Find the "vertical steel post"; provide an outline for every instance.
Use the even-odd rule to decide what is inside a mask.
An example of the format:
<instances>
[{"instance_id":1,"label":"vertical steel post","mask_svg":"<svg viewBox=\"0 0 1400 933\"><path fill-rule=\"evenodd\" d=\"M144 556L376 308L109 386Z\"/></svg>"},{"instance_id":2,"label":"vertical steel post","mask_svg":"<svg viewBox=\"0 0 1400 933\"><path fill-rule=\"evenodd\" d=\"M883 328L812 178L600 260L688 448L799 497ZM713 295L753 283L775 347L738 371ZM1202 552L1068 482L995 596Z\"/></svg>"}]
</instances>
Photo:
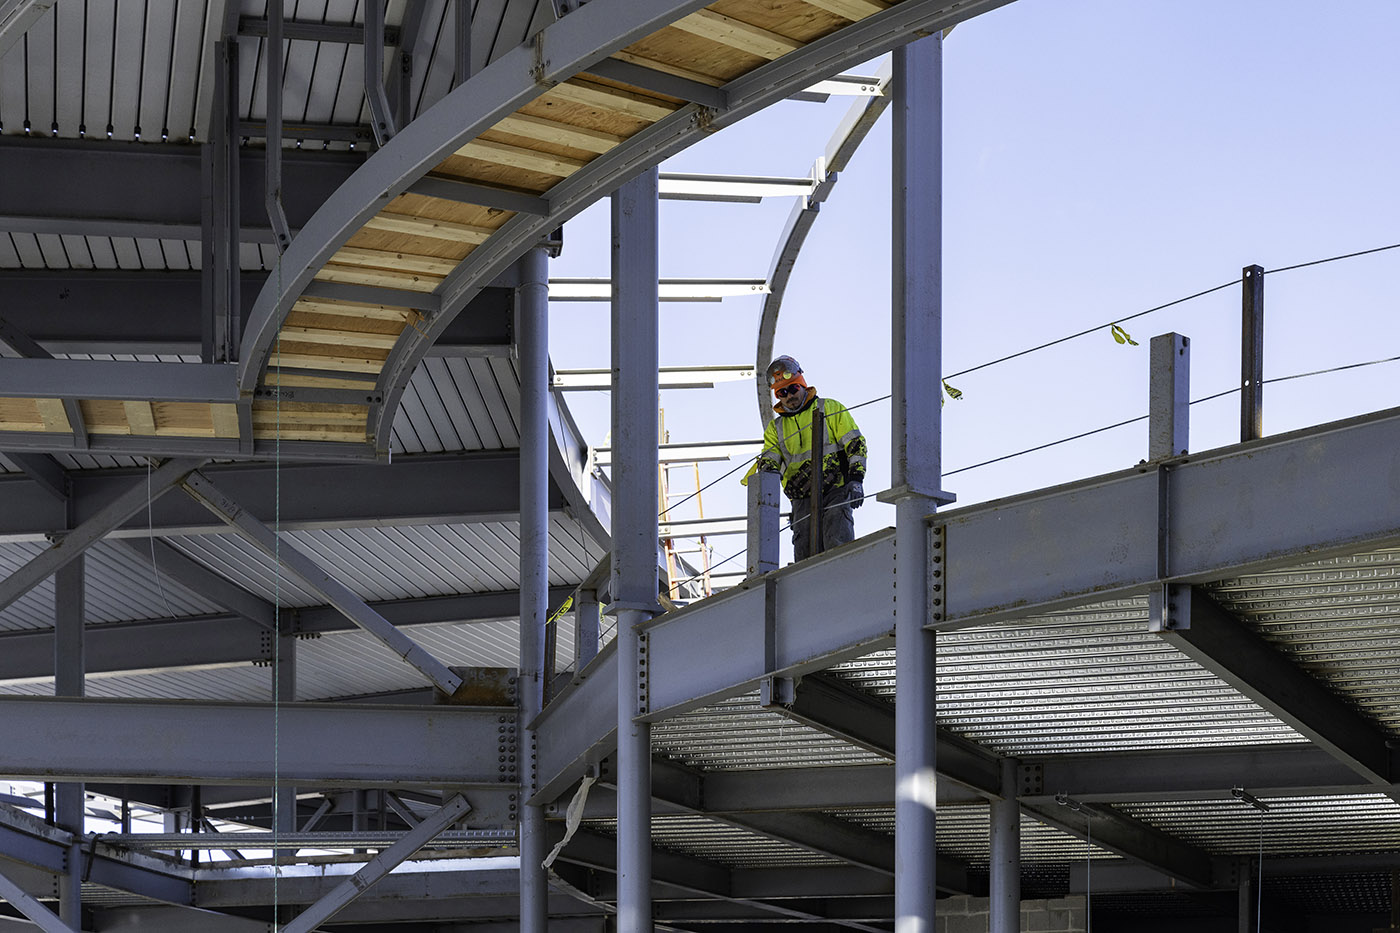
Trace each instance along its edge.
<instances>
[{"instance_id":1,"label":"vertical steel post","mask_svg":"<svg viewBox=\"0 0 1400 933\"><path fill-rule=\"evenodd\" d=\"M1187 453L1189 446L1190 339L1174 332L1153 337L1150 343L1150 362L1149 443L1148 460L1153 461L1175 457Z\"/></svg>"},{"instance_id":2,"label":"vertical steel post","mask_svg":"<svg viewBox=\"0 0 1400 933\"><path fill-rule=\"evenodd\" d=\"M1240 880L1237 892L1237 928L1240 933L1253 933L1255 904L1254 890L1253 859L1243 859L1240 871Z\"/></svg>"},{"instance_id":3,"label":"vertical steel post","mask_svg":"<svg viewBox=\"0 0 1400 933\"><path fill-rule=\"evenodd\" d=\"M648 933L653 929L651 903L651 782L650 725L635 718L648 712L646 637L637 627L653 615L657 607L658 479L659 334L658 329L658 172L654 167L622 185L612 196L612 365L613 509L612 610L617 615L618 667L618 712L617 871L619 933Z\"/></svg>"},{"instance_id":4,"label":"vertical steel post","mask_svg":"<svg viewBox=\"0 0 1400 933\"><path fill-rule=\"evenodd\" d=\"M772 472L756 472L749 477L747 488L748 502L747 548L748 566L747 576L751 578L776 570L779 563L780 536L779 529L780 503L780 475Z\"/></svg>"},{"instance_id":5,"label":"vertical steel post","mask_svg":"<svg viewBox=\"0 0 1400 933\"><path fill-rule=\"evenodd\" d=\"M290 230L282 205L281 195L282 173L282 111L284 46L283 41L284 0L270 0L267 10L268 20L268 33L266 41L266 124L265 173L265 206L279 254L284 253L290 242Z\"/></svg>"},{"instance_id":6,"label":"vertical steel post","mask_svg":"<svg viewBox=\"0 0 1400 933\"><path fill-rule=\"evenodd\" d=\"M277 656L274 671L274 698L278 705L296 702L297 641L296 635L283 633L277 636ZM275 827L278 833L291 833L297 831L296 810L296 789L292 786L284 786L279 779L278 785L274 790ZM274 853L275 859L290 861L295 855L296 849L280 849Z\"/></svg>"},{"instance_id":7,"label":"vertical steel post","mask_svg":"<svg viewBox=\"0 0 1400 933\"><path fill-rule=\"evenodd\" d=\"M240 172L237 118L238 59L236 39L226 38L217 42L215 48L215 86L208 141L204 144L203 252L202 273L205 307L203 342L203 358L210 362L226 362L236 359L240 318L239 295L239 190Z\"/></svg>"},{"instance_id":8,"label":"vertical steel post","mask_svg":"<svg viewBox=\"0 0 1400 933\"><path fill-rule=\"evenodd\" d=\"M580 590L575 599L575 673L581 672L598 653L600 638L600 620L597 590Z\"/></svg>"},{"instance_id":9,"label":"vertical steel post","mask_svg":"<svg viewBox=\"0 0 1400 933\"><path fill-rule=\"evenodd\" d=\"M519 319L518 342L521 388L520 491L520 627L518 677L521 728L517 759L521 766L522 798L528 801L536 789L537 737L531 725L543 708L546 671L545 629L548 612L548 452L549 448L548 401L550 388L548 332L548 252L538 245L521 258L517 303ZM520 808L520 928L523 933L545 933L547 921L547 873L543 865L548 849L543 806L525 804Z\"/></svg>"},{"instance_id":10,"label":"vertical steel post","mask_svg":"<svg viewBox=\"0 0 1400 933\"><path fill-rule=\"evenodd\" d=\"M363 45L364 79L365 91L371 114L371 122L377 145L382 147L397 133L384 84L385 6L386 0L367 0L365 7L365 37Z\"/></svg>"},{"instance_id":11,"label":"vertical steel post","mask_svg":"<svg viewBox=\"0 0 1400 933\"><path fill-rule=\"evenodd\" d=\"M472 0L456 0L455 5L454 34L455 46L455 68L453 84L454 88L470 78L472 65L471 44L471 30Z\"/></svg>"},{"instance_id":12,"label":"vertical steel post","mask_svg":"<svg viewBox=\"0 0 1400 933\"><path fill-rule=\"evenodd\" d=\"M915 41L894 51L892 254L892 488L880 498L896 506L895 617L896 657L896 799L895 880L897 933L933 933L936 909L935 865L936 721L934 633L924 626L940 619L931 602L931 587L941 587L942 539L931 535L924 519L938 504L953 499L941 490L941 321L942 35L937 34Z\"/></svg>"},{"instance_id":13,"label":"vertical steel post","mask_svg":"<svg viewBox=\"0 0 1400 933\"><path fill-rule=\"evenodd\" d=\"M85 557L79 556L55 573L55 695L62 697L81 697L85 695ZM73 834L73 842L67 853L67 872L59 877L59 918L75 930L81 929L82 836L85 826L85 791L82 783L62 783L56 788L55 819L57 825Z\"/></svg>"},{"instance_id":14,"label":"vertical steel post","mask_svg":"<svg viewBox=\"0 0 1400 933\"><path fill-rule=\"evenodd\" d=\"M1020 805L1016 795L1018 763L1015 759L1006 758L1001 760L1001 799L992 801L990 808L991 829L990 844L990 933L1020 933Z\"/></svg>"},{"instance_id":15,"label":"vertical steel post","mask_svg":"<svg viewBox=\"0 0 1400 933\"><path fill-rule=\"evenodd\" d=\"M1262 417L1264 301L1264 281L1265 271L1260 265L1249 265L1242 270L1242 332L1241 355L1241 442L1263 437Z\"/></svg>"}]
</instances>

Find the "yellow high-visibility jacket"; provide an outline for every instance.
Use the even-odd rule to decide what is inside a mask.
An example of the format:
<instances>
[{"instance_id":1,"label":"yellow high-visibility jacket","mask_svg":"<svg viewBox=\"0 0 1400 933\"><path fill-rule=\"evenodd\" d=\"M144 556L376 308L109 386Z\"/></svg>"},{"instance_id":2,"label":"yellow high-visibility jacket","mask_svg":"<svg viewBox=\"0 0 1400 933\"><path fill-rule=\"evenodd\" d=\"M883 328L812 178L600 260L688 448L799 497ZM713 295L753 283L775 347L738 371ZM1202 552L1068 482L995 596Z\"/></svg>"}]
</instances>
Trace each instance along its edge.
<instances>
[{"instance_id":1,"label":"yellow high-visibility jacket","mask_svg":"<svg viewBox=\"0 0 1400 933\"><path fill-rule=\"evenodd\" d=\"M815 415L819 409L824 413L824 452L822 470L824 493L850 482L863 482L868 456L865 441L854 419L844 405L832 399L818 398L813 388L806 404L796 412L788 412L775 405L778 416L765 427L763 448L754 467L756 471L776 472L780 474L784 491L790 499L799 499L810 494L812 444Z\"/></svg>"}]
</instances>

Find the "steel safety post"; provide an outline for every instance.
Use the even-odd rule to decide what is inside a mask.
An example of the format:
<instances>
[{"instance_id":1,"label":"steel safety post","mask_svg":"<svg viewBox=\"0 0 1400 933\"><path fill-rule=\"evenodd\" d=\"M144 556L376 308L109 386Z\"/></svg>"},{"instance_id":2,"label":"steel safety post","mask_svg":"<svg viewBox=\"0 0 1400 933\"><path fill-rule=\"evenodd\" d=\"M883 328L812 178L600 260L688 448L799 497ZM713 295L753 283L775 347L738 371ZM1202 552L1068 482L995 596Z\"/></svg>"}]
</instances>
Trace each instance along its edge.
<instances>
[{"instance_id":1,"label":"steel safety post","mask_svg":"<svg viewBox=\"0 0 1400 933\"><path fill-rule=\"evenodd\" d=\"M1149 443L1148 460L1153 461L1184 455L1189 448L1190 339L1180 334L1169 333L1153 337L1150 343L1149 410Z\"/></svg>"},{"instance_id":2,"label":"steel safety post","mask_svg":"<svg viewBox=\"0 0 1400 933\"><path fill-rule=\"evenodd\" d=\"M748 577L752 578L776 570L779 563L780 534L779 529L780 507L780 475L773 472L756 472L749 477L747 488L748 502L747 554L748 560Z\"/></svg>"},{"instance_id":3,"label":"steel safety post","mask_svg":"<svg viewBox=\"0 0 1400 933\"><path fill-rule=\"evenodd\" d=\"M989 933L1019 933L1021 892L1020 877L1020 821L1021 809L1017 794L1018 762L1011 758L1001 759L1001 798L990 803L990 920Z\"/></svg>"},{"instance_id":4,"label":"steel safety post","mask_svg":"<svg viewBox=\"0 0 1400 933\"><path fill-rule=\"evenodd\" d=\"M517 304L519 319L518 342L521 388L520 486L520 613L518 677L521 728L517 761L521 764L522 800L528 801L536 791L538 758L533 723L543 708L546 676L546 624L548 613L549 505L548 497L549 405L550 381L548 335L548 251L542 246L535 246L520 260ZM520 881L520 929L525 933L542 933L546 930L548 882L544 861L548 851L544 807L526 804L519 809Z\"/></svg>"},{"instance_id":5,"label":"steel safety post","mask_svg":"<svg viewBox=\"0 0 1400 933\"><path fill-rule=\"evenodd\" d=\"M54 691L56 696L81 697L85 695L85 556L79 556L58 570L54 575L55 597L55 620ZM85 792L83 783L57 784L55 812L57 825L73 834L67 855L67 872L58 878L59 897L58 914L63 922L75 929L81 928L82 838L85 826Z\"/></svg>"},{"instance_id":6,"label":"steel safety post","mask_svg":"<svg viewBox=\"0 0 1400 933\"><path fill-rule=\"evenodd\" d=\"M612 196L612 369L613 507L612 610L617 618L618 674L617 908L619 933L648 933L653 929L651 903L651 725L636 719L649 711L647 636L637 628L654 614L657 607L658 479L659 332L658 327L658 172L654 167L620 186Z\"/></svg>"},{"instance_id":7,"label":"steel safety post","mask_svg":"<svg viewBox=\"0 0 1400 933\"><path fill-rule=\"evenodd\" d=\"M574 609L575 619L575 674L580 673L597 654L600 646L600 616L597 590L587 589L578 591L575 597Z\"/></svg>"},{"instance_id":8,"label":"steel safety post","mask_svg":"<svg viewBox=\"0 0 1400 933\"><path fill-rule=\"evenodd\" d=\"M1241 442L1262 438L1262 383L1263 377L1264 281L1265 271L1260 265L1249 265L1242 270L1241 410Z\"/></svg>"},{"instance_id":9,"label":"steel safety post","mask_svg":"<svg viewBox=\"0 0 1400 933\"><path fill-rule=\"evenodd\" d=\"M941 490L941 319L942 36L940 32L896 49L893 56L892 227L892 488L879 498L896 506L895 582L896 694L896 826L895 853L896 930L900 933L932 933L936 914L935 841L936 760L935 635L924 625L941 621L939 612L943 555L941 536L931 534L925 519L939 504L953 500Z\"/></svg>"}]
</instances>

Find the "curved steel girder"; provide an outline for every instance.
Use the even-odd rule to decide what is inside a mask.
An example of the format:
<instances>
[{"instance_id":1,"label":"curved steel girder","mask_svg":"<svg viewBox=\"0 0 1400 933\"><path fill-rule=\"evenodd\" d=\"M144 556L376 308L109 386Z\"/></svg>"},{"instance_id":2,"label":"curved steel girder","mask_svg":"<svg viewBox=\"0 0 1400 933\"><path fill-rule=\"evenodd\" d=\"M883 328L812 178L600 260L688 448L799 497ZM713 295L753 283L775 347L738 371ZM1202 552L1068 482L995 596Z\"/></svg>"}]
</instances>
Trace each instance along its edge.
<instances>
[{"instance_id":1,"label":"curved steel girder","mask_svg":"<svg viewBox=\"0 0 1400 933\"><path fill-rule=\"evenodd\" d=\"M238 385L243 396L252 395L267 364L277 334L293 303L313 280L315 274L344 243L388 203L469 140L588 65L705 5L706 0L596 0L540 32L532 43L517 47L459 86L436 105L409 124L353 174L312 216L281 258L279 271L274 272L256 299L246 331Z\"/></svg>"},{"instance_id":2,"label":"curved steel girder","mask_svg":"<svg viewBox=\"0 0 1400 933\"><path fill-rule=\"evenodd\" d=\"M755 379L760 425L765 427L772 417L771 400L764 373L774 356L776 328L786 289L802 247L819 214L819 206L830 194L843 170L890 103L888 91L892 63L886 62L879 71L879 95L851 107L828 143L825 153L824 177L819 177L813 194L795 203L779 241L768 274L770 290L763 303L756 347Z\"/></svg>"},{"instance_id":3,"label":"curved steel girder","mask_svg":"<svg viewBox=\"0 0 1400 933\"><path fill-rule=\"evenodd\" d=\"M247 396L257 387L283 319L320 267L375 213L469 140L559 82L585 70L587 66L705 5L704 0L595 0L540 32L532 43L514 49L469 80L412 123L359 169L312 217L282 259L285 272L272 275L254 305L239 374L239 391ZM1012 0L905 0L893 8L853 24L732 81L723 88L729 106L718 110L688 104L599 158L547 192L548 214L515 216L472 253L436 290L439 310L394 347L378 380L383 402L371 408L368 429L377 450L386 447L395 412L412 371L450 321L479 289L511 264L542 235L585 208L627 178L715 131L783 98L816 75L830 73L893 48L920 33L941 29L1008 3ZM617 23L632 22L620 32Z\"/></svg>"},{"instance_id":4,"label":"curved steel girder","mask_svg":"<svg viewBox=\"0 0 1400 933\"><path fill-rule=\"evenodd\" d=\"M584 209L624 181L706 136L786 97L813 79L878 55L921 34L931 33L1011 2L1007 0L975 0L961 3L944 0L906 0L889 10L860 21L744 75L721 88L728 105L721 109L688 105L628 139L548 191L548 215L516 215L471 254L437 289L443 303L439 317L394 346L378 384L384 402L370 409L369 433L378 447L388 435L396 408L411 373L448 321L482 288L546 233Z\"/></svg>"}]
</instances>

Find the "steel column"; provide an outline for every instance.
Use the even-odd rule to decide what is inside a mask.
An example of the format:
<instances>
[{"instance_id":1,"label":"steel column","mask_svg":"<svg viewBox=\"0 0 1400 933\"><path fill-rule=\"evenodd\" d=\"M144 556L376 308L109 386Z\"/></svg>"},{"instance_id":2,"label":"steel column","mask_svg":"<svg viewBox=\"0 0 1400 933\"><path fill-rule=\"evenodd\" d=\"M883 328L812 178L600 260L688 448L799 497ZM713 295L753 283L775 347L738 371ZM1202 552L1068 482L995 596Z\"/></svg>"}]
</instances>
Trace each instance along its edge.
<instances>
[{"instance_id":1,"label":"steel column","mask_svg":"<svg viewBox=\"0 0 1400 933\"><path fill-rule=\"evenodd\" d=\"M1242 269L1241 409L1241 442L1263 437L1262 414L1264 300L1263 290L1265 270L1259 265L1251 265Z\"/></svg>"},{"instance_id":2,"label":"steel column","mask_svg":"<svg viewBox=\"0 0 1400 933\"><path fill-rule=\"evenodd\" d=\"M548 613L549 509L549 436L548 255L545 248L537 245L520 262L521 284L517 289L519 321L518 347L521 385L520 486L521 507L519 563L520 601L518 684L521 729L518 759L522 766L523 797L527 801L537 788L536 734L531 724L543 708L546 677L545 626ZM548 881L543 862L547 852L544 808L526 803L520 810L520 920L522 933L544 933L548 920L547 907Z\"/></svg>"},{"instance_id":3,"label":"steel column","mask_svg":"<svg viewBox=\"0 0 1400 933\"><path fill-rule=\"evenodd\" d=\"M240 174L237 122L238 57L236 40L226 39L216 43L214 53L214 95L208 142L204 144L205 173L202 216L204 301L203 358L205 362L227 362L237 358L238 325L241 321L239 244L240 240Z\"/></svg>"},{"instance_id":4,"label":"steel column","mask_svg":"<svg viewBox=\"0 0 1400 933\"><path fill-rule=\"evenodd\" d=\"M618 667L618 805L617 809L618 925L619 933L646 933L652 929L651 892L651 776L650 725L637 719L649 711L646 634L637 627L652 616L657 606L659 337L658 324L658 172L654 167L622 185L612 196L612 364L613 508L612 608L617 617Z\"/></svg>"},{"instance_id":5,"label":"steel column","mask_svg":"<svg viewBox=\"0 0 1400 933\"><path fill-rule=\"evenodd\" d=\"M280 631L276 638L276 652L274 656L272 692L274 705L280 708L284 704L294 703L296 698L297 666L297 639L295 635ZM280 740L273 746L278 766L274 768L273 795L273 827L279 834L297 831L296 811L297 800L295 787L283 783L280 771ZM278 860L291 860L295 855L295 849L282 849L274 853Z\"/></svg>"},{"instance_id":6,"label":"steel column","mask_svg":"<svg viewBox=\"0 0 1400 933\"><path fill-rule=\"evenodd\" d=\"M84 639L85 609L85 560L81 555L55 573L55 623L54 688L56 697L83 697L85 692L85 662ZM85 797L83 783L62 783L56 789L56 823L74 835L67 851L67 872L58 878L59 899L58 912L61 920L76 929L81 926L81 891L83 872L82 836L85 828Z\"/></svg>"},{"instance_id":7,"label":"steel column","mask_svg":"<svg viewBox=\"0 0 1400 933\"><path fill-rule=\"evenodd\" d=\"M991 830L990 841L990 933L1020 933L1020 805L1016 796L1018 764L1015 759L1007 758L1001 761L1001 798L990 803Z\"/></svg>"},{"instance_id":8,"label":"steel column","mask_svg":"<svg viewBox=\"0 0 1400 933\"><path fill-rule=\"evenodd\" d=\"M471 0L455 0L454 9L454 58L455 66L453 84L454 88L470 78L472 69L471 42L471 28L472 4Z\"/></svg>"},{"instance_id":9,"label":"steel column","mask_svg":"<svg viewBox=\"0 0 1400 933\"><path fill-rule=\"evenodd\" d=\"M925 516L948 497L941 491L941 150L942 38L940 32L894 50L892 257L892 423L893 455L891 489L881 498L896 505L895 579L896 699L896 930L900 933L932 933L936 911L935 801L936 797L935 640L924 625L941 620L941 598L930 590L941 575L942 535L931 543Z\"/></svg>"}]
</instances>

